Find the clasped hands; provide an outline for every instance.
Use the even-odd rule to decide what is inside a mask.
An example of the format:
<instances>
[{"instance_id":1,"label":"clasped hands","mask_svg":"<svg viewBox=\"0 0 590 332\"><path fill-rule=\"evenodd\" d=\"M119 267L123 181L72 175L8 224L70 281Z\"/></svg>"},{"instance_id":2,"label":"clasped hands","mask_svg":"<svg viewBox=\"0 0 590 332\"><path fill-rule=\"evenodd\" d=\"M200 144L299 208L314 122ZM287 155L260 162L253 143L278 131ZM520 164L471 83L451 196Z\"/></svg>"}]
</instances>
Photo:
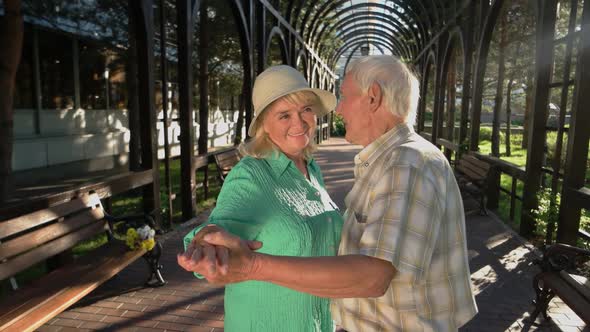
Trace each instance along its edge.
<instances>
[{"instance_id":1,"label":"clasped hands","mask_svg":"<svg viewBox=\"0 0 590 332\"><path fill-rule=\"evenodd\" d=\"M229 233L222 228L216 225L211 224L206 226L198 232L184 252L177 255L178 264L187 271L201 274L212 284L224 285L230 283L234 283L254 279L259 254L253 251L262 248L262 242L245 240Z\"/></svg>"}]
</instances>

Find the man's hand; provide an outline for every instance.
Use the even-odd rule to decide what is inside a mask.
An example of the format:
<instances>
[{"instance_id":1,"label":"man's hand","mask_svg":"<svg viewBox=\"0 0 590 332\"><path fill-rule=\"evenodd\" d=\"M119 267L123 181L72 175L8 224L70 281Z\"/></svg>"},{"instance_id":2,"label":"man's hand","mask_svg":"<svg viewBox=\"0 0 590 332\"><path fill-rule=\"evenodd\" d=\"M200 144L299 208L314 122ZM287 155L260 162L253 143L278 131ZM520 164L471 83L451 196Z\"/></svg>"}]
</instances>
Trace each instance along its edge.
<instances>
[{"instance_id":1,"label":"man's hand","mask_svg":"<svg viewBox=\"0 0 590 332\"><path fill-rule=\"evenodd\" d=\"M253 258L254 254L251 250L256 250L262 247L262 243L258 241L247 241L230 234L222 228L216 225L209 225L199 231L184 253L177 255L178 264L186 270L192 272L198 273L204 276L209 282L217 284L224 284L248 280L247 271L252 271Z\"/></svg>"},{"instance_id":2,"label":"man's hand","mask_svg":"<svg viewBox=\"0 0 590 332\"><path fill-rule=\"evenodd\" d=\"M210 232L203 237L205 244L217 248L221 247L228 250L228 256L219 261L219 265L216 273L208 275L204 275L208 281L217 284L224 284L252 280L256 270L256 265L259 254L253 251L262 248L262 243L258 241L248 241L231 234L224 230Z\"/></svg>"}]
</instances>

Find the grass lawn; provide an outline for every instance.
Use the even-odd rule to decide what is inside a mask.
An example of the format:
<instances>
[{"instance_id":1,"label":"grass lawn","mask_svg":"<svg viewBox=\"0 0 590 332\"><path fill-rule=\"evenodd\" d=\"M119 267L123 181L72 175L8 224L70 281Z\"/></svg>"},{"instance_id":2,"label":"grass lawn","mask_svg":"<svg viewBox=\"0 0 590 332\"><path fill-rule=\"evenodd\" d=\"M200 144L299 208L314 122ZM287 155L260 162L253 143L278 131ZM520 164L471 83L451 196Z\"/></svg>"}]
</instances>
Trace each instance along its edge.
<instances>
[{"instance_id":1,"label":"grass lawn","mask_svg":"<svg viewBox=\"0 0 590 332\"><path fill-rule=\"evenodd\" d=\"M500 155L501 159L520 167L526 167L526 154L527 150L521 148L522 139L522 135L511 134L511 155L506 157L505 137L501 134ZM519 230L522 205L521 201L516 198L514 217L511 221L509 214L510 208L510 195L501 191L499 200L498 215L509 225L517 231ZM580 224L580 228L586 231L590 231L590 211L582 210ZM548 158L552 158L552 153L555 149L556 133L551 132L547 134L548 150ZM501 187L509 191L512 189L512 177L503 173L501 176ZM479 149L482 154L491 154L491 141L486 139L479 142ZM517 180L517 184L516 195L522 197L524 184L521 180ZM587 183L590 183L590 167L587 167L586 177ZM540 224L537 229L544 232L546 228L546 224ZM544 239L545 234L538 234L539 239L531 239L534 240ZM565 151L562 155L562 168L565 157ZM564 139L564 150L567 137L567 135ZM590 162L590 151L587 163ZM580 243L580 245L588 245L586 244Z\"/></svg>"},{"instance_id":2,"label":"grass lawn","mask_svg":"<svg viewBox=\"0 0 590 332\"><path fill-rule=\"evenodd\" d=\"M136 190L112 197L112 214L117 216L142 213L142 207L141 203L142 199L140 190ZM208 198L204 199L204 192L203 188L197 189L197 207L198 211L210 208L214 206L218 195L221 189L220 182L217 177L217 170L215 164L210 164L208 169L209 183ZM181 178L180 171L180 159L170 160L170 164L171 192L176 196L172 203L173 214L172 215L173 220L171 227L178 223L182 222L180 187ZM167 215L167 196L165 186L164 167L164 163L160 162L160 194L162 210L162 217L165 224L170 224L165 219ZM196 183L202 183L204 176L203 170L196 173Z\"/></svg>"}]
</instances>

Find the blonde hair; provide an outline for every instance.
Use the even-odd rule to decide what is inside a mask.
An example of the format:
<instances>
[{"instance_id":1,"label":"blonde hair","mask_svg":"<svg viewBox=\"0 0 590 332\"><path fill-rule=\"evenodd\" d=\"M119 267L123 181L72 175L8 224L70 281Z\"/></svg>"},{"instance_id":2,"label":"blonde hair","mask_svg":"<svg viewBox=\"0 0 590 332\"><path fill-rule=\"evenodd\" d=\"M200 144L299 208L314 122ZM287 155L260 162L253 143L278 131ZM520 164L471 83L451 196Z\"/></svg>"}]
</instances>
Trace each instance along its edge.
<instances>
[{"instance_id":1,"label":"blonde hair","mask_svg":"<svg viewBox=\"0 0 590 332\"><path fill-rule=\"evenodd\" d=\"M313 105L313 109L318 113L323 113L322 111L318 111L318 108L324 108L318 96L314 93L310 91L297 91L279 98L267 106L255 119L256 125L255 136L245 142L241 143L238 149L243 156L250 156L259 159L267 157L273 153L281 151L279 147L271 141L264 129L263 122L268 112L267 111L276 103L280 101L286 101L291 104L296 105L309 104ZM316 148L313 138L308 145L304 148L303 153L306 159L312 158L311 157ZM314 121L314 133L315 131L316 124Z\"/></svg>"}]
</instances>

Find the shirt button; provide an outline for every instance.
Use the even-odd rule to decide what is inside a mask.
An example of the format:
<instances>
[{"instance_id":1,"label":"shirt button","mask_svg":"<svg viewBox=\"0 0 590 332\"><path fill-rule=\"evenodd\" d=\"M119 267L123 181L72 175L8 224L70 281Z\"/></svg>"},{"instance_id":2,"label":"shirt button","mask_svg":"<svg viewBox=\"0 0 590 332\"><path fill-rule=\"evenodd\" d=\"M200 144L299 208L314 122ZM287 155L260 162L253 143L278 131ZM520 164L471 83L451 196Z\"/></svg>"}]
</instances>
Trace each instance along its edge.
<instances>
[{"instance_id":1,"label":"shirt button","mask_svg":"<svg viewBox=\"0 0 590 332\"><path fill-rule=\"evenodd\" d=\"M321 194L318 190L315 194L315 195L319 197Z\"/></svg>"},{"instance_id":2,"label":"shirt button","mask_svg":"<svg viewBox=\"0 0 590 332\"><path fill-rule=\"evenodd\" d=\"M367 163L364 164L365 167L368 167L369 165L368 161Z\"/></svg>"},{"instance_id":3,"label":"shirt button","mask_svg":"<svg viewBox=\"0 0 590 332\"><path fill-rule=\"evenodd\" d=\"M332 218L330 217L328 217L327 220L328 222L332 222Z\"/></svg>"}]
</instances>

